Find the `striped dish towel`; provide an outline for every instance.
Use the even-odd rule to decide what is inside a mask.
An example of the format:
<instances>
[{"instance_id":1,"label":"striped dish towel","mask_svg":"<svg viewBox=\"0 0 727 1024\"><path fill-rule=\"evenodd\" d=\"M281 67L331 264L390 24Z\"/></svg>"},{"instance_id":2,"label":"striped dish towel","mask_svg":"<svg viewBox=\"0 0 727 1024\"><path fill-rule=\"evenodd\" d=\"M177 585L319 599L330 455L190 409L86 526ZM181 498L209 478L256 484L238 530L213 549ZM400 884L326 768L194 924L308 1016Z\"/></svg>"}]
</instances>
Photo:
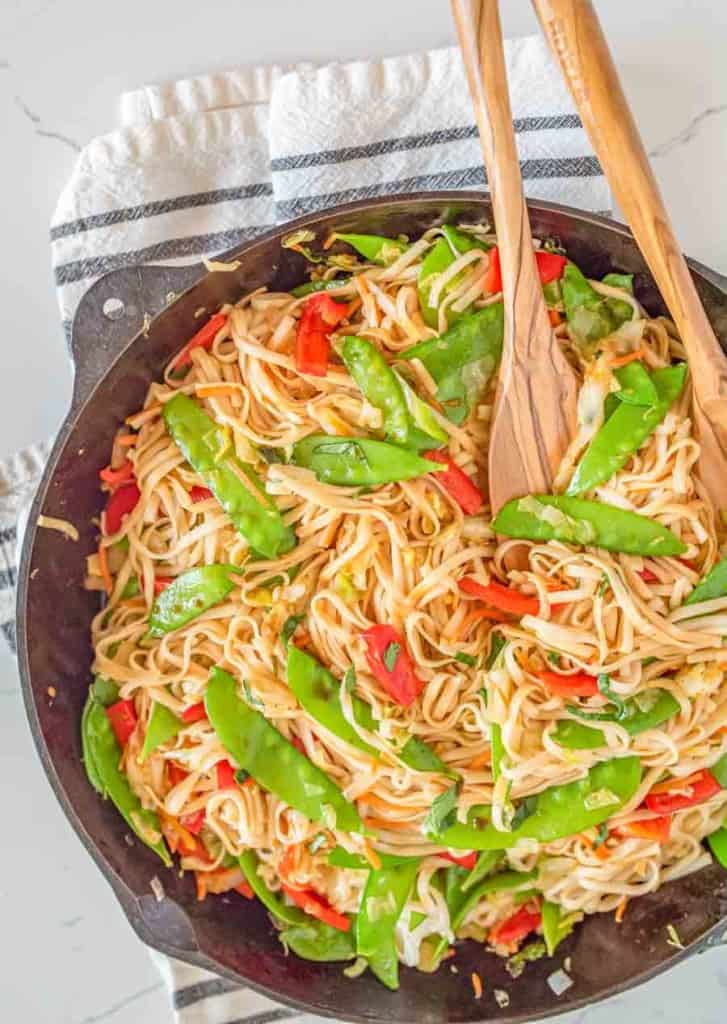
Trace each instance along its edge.
<instances>
[{"instance_id":1,"label":"striped dish towel","mask_svg":"<svg viewBox=\"0 0 727 1024\"><path fill-rule=\"evenodd\" d=\"M280 221L347 201L416 190L485 187L474 117L458 51L447 49L418 55L344 65L249 68L141 89L121 98L121 128L85 147L58 204L51 231L52 255L62 318L67 334L80 297L98 277L109 270L140 263L189 264L245 241ZM608 188L560 77L539 37L506 42L506 53L514 119L527 195L557 201L592 211L608 211L611 204ZM155 955L169 987L177 1024L262 1024L298 1014L211 974ZM11 643L18 522L39 480L48 445L38 445L0 465L0 625Z\"/></svg>"}]
</instances>

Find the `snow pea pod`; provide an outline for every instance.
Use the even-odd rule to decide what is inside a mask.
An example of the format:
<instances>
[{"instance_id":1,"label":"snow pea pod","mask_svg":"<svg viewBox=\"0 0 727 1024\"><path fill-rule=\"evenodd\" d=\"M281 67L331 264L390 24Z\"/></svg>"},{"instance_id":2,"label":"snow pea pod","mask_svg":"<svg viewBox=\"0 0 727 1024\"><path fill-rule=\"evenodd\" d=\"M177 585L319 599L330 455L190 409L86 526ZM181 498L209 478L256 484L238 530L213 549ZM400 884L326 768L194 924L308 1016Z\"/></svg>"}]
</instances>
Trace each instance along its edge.
<instances>
[{"instance_id":1,"label":"snow pea pod","mask_svg":"<svg viewBox=\"0 0 727 1024\"><path fill-rule=\"evenodd\" d=\"M82 747L84 754L84 763L89 780L94 787L104 798L108 797L135 834L158 855L166 866L171 866L172 861L162 836L157 814L143 807L139 799L132 790L126 776L119 768L121 750L103 705L90 694L82 718Z\"/></svg>"},{"instance_id":2,"label":"snow pea pod","mask_svg":"<svg viewBox=\"0 0 727 1024\"><path fill-rule=\"evenodd\" d=\"M602 295L595 290L575 264L568 262L565 267L561 283L562 294L570 332L578 344L585 348L592 347L592 343L616 330L619 326L633 317L633 308L630 303L623 300Z\"/></svg>"},{"instance_id":3,"label":"snow pea pod","mask_svg":"<svg viewBox=\"0 0 727 1024\"><path fill-rule=\"evenodd\" d=\"M633 295L633 282L634 274L624 274L616 272L612 272L602 277L602 283L624 290Z\"/></svg>"},{"instance_id":4,"label":"snow pea pod","mask_svg":"<svg viewBox=\"0 0 727 1024\"><path fill-rule=\"evenodd\" d=\"M331 290L349 284L351 280L350 276L326 280L308 281L291 289L291 294L296 297L303 297L318 292Z\"/></svg>"},{"instance_id":5,"label":"snow pea pod","mask_svg":"<svg viewBox=\"0 0 727 1024\"><path fill-rule=\"evenodd\" d=\"M622 388L614 396L619 400L627 404L639 406L649 406L656 405L659 401L659 395L653 380L641 362L635 361L614 370L614 375Z\"/></svg>"},{"instance_id":6,"label":"snow pea pod","mask_svg":"<svg viewBox=\"0 0 727 1024\"><path fill-rule=\"evenodd\" d=\"M333 238L347 243L368 261L381 266L387 266L394 262L409 248L408 244L400 240L376 235L339 233L335 232Z\"/></svg>"},{"instance_id":7,"label":"snow pea pod","mask_svg":"<svg viewBox=\"0 0 727 1024\"><path fill-rule=\"evenodd\" d=\"M332 866L350 869L371 871L371 864L361 855L351 853L338 845L328 854L328 863ZM419 861L419 857L406 857L382 853L377 853L383 868L397 867L408 864L414 860Z\"/></svg>"},{"instance_id":8,"label":"snow pea pod","mask_svg":"<svg viewBox=\"0 0 727 1024\"><path fill-rule=\"evenodd\" d=\"M478 238L470 233L451 225L443 225L441 231L455 253L462 254L478 247L484 251L488 251L494 246L494 242L488 242Z\"/></svg>"},{"instance_id":9,"label":"snow pea pod","mask_svg":"<svg viewBox=\"0 0 727 1024\"><path fill-rule=\"evenodd\" d=\"M664 526L641 515L602 503L569 496L538 495L509 501L503 506L493 522L494 531L507 536L537 541L558 540L568 543L593 546L624 553L653 556L684 554L687 546Z\"/></svg>"},{"instance_id":10,"label":"snow pea pod","mask_svg":"<svg viewBox=\"0 0 727 1024\"><path fill-rule=\"evenodd\" d=\"M352 746L378 759L379 752L359 737L357 732L344 716L339 697L340 682L312 656L291 644L287 647L287 680L290 688L303 708L318 722L332 733ZM376 732L376 723L369 704L352 693L351 698L356 722L371 732Z\"/></svg>"},{"instance_id":11,"label":"snow pea pod","mask_svg":"<svg viewBox=\"0 0 727 1024\"><path fill-rule=\"evenodd\" d=\"M442 335L419 343L400 353L400 359L420 359L437 385L437 398L442 404L445 415L453 422L462 423L478 400L500 362L504 328L503 305L497 302L462 317Z\"/></svg>"},{"instance_id":12,"label":"snow pea pod","mask_svg":"<svg viewBox=\"0 0 727 1024\"><path fill-rule=\"evenodd\" d=\"M479 853L475 867L471 870L462 884L462 888L465 892L469 890L495 871L498 867L502 866L503 860L503 855L501 851L490 851L486 850Z\"/></svg>"},{"instance_id":13,"label":"snow pea pod","mask_svg":"<svg viewBox=\"0 0 727 1024\"><path fill-rule=\"evenodd\" d=\"M356 953L366 958L373 973L389 988L395 991L398 987L398 961L394 933L395 927L415 882L420 863L420 859L412 859L411 863L371 871L367 879L355 925Z\"/></svg>"},{"instance_id":14,"label":"snow pea pod","mask_svg":"<svg viewBox=\"0 0 727 1024\"><path fill-rule=\"evenodd\" d=\"M437 836L429 837L437 842L456 849L477 850L499 850L512 848L522 838L530 838L545 843L574 834L601 823L619 810L636 792L641 780L641 766L639 758L631 756L604 761L594 766L582 780L549 788L534 797L532 813L518 826L510 832L499 831L490 824L481 824L491 811L486 805L473 808L466 823L456 823ZM606 794L610 800L600 805L594 794Z\"/></svg>"},{"instance_id":15,"label":"snow pea pod","mask_svg":"<svg viewBox=\"0 0 727 1024\"><path fill-rule=\"evenodd\" d=\"M402 375L395 371L395 375L401 386L411 422L408 441L408 447L413 448L418 451L427 451L448 443L449 438L447 432L439 423L431 407L417 395L414 389Z\"/></svg>"},{"instance_id":16,"label":"snow pea pod","mask_svg":"<svg viewBox=\"0 0 727 1024\"><path fill-rule=\"evenodd\" d=\"M708 843L713 854L717 860L723 867L727 869L727 826L723 826L708 837Z\"/></svg>"},{"instance_id":17,"label":"snow pea pod","mask_svg":"<svg viewBox=\"0 0 727 1024\"><path fill-rule=\"evenodd\" d=\"M265 907L279 920L289 925L302 925L311 919L299 908L286 904L280 896L269 889L258 873L258 858L253 850L246 850L239 856L239 864L253 892Z\"/></svg>"},{"instance_id":18,"label":"snow pea pod","mask_svg":"<svg viewBox=\"0 0 727 1024\"><path fill-rule=\"evenodd\" d=\"M139 759L141 763L158 747L172 738L183 728L185 723L166 706L158 702L154 702Z\"/></svg>"},{"instance_id":19,"label":"snow pea pod","mask_svg":"<svg viewBox=\"0 0 727 1024\"><path fill-rule=\"evenodd\" d=\"M361 823L356 808L344 798L339 788L316 766L281 735L262 713L250 707L237 696L235 680L226 672L216 667L211 670L204 701L208 717L220 741L239 768L243 768L262 786L311 820L346 831L360 831Z\"/></svg>"},{"instance_id":20,"label":"snow pea pod","mask_svg":"<svg viewBox=\"0 0 727 1024\"><path fill-rule=\"evenodd\" d=\"M181 574L155 598L150 614L149 625L149 634L153 637L160 637L185 625L210 608L218 604L227 597L236 585L231 575L242 571L236 566L225 564L214 564L191 569Z\"/></svg>"},{"instance_id":21,"label":"snow pea pod","mask_svg":"<svg viewBox=\"0 0 727 1024\"><path fill-rule=\"evenodd\" d=\"M609 480L643 444L665 417L672 403L677 399L683 388L687 370L686 362L655 370L651 376L651 380L657 392L658 400L656 404L646 407L621 403L593 437L577 467L566 493L572 496L582 494Z\"/></svg>"},{"instance_id":22,"label":"snow pea pod","mask_svg":"<svg viewBox=\"0 0 727 1024\"><path fill-rule=\"evenodd\" d=\"M404 394L401 384L381 353L370 340L354 336L346 336L343 342L341 354L348 371L368 401L383 413L383 427L387 440L405 446L409 440L410 426L410 419Z\"/></svg>"},{"instance_id":23,"label":"snow pea pod","mask_svg":"<svg viewBox=\"0 0 727 1024\"><path fill-rule=\"evenodd\" d=\"M560 943L572 932L578 917L578 914L563 914L561 906L544 899L541 908L543 937L548 955L552 957Z\"/></svg>"},{"instance_id":24,"label":"snow pea pod","mask_svg":"<svg viewBox=\"0 0 727 1024\"><path fill-rule=\"evenodd\" d=\"M570 720L559 720L551 734L553 740L561 746L567 749L595 749L605 745L606 741L604 734L601 730Z\"/></svg>"},{"instance_id":25,"label":"snow pea pod","mask_svg":"<svg viewBox=\"0 0 727 1024\"><path fill-rule=\"evenodd\" d=\"M119 700L119 686L113 681L105 677L100 676L96 676L91 688L94 698L106 708Z\"/></svg>"},{"instance_id":26,"label":"snow pea pod","mask_svg":"<svg viewBox=\"0 0 727 1024\"><path fill-rule=\"evenodd\" d=\"M624 710L619 718L615 713L603 712L586 712L573 705L568 705L568 711L587 722L604 721L614 722L622 726L632 737L649 729L658 727L681 710L677 699L668 691L661 689L654 689L624 701ZM555 741L568 749L590 749L605 745L605 737L601 730L563 719L557 725L552 734ZM649 702L651 706L644 706L645 702Z\"/></svg>"},{"instance_id":27,"label":"snow pea pod","mask_svg":"<svg viewBox=\"0 0 727 1024\"><path fill-rule=\"evenodd\" d=\"M307 916L305 923L287 927L280 932L278 937L284 946L303 959L316 962L338 962L353 959L356 955L352 930L345 932Z\"/></svg>"},{"instance_id":28,"label":"snow pea pod","mask_svg":"<svg viewBox=\"0 0 727 1024\"><path fill-rule=\"evenodd\" d=\"M285 524L278 508L267 494L257 473L228 450L230 443L229 436L199 405L186 395L179 393L163 405L163 416L170 435L194 470L198 473L232 521L239 533L246 539L253 551L267 558L274 558L295 546L296 540L293 529ZM249 486L242 482L240 475L245 476Z\"/></svg>"},{"instance_id":29,"label":"snow pea pod","mask_svg":"<svg viewBox=\"0 0 727 1024\"><path fill-rule=\"evenodd\" d=\"M500 778L502 763L505 752L504 744L503 744L501 727L499 723L491 723L490 728L491 760L491 765L493 780L495 782Z\"/></svg>"},{"instance_id":30,"label":"snow pea pod","mask_svg":"<svg viewBox=\"0 0 727 1024\"><path fill-rule=\"evenodd\" d=\"M424 772L436 772L453 779L460 779L459 774L438 757L429 746L417 737L411 736L398 754L399 758L412 769Z\"/></svg>"},{"instance_id":31,"label":"snow pea pod","mask_svg":"<svg viewBox=\"0 0 727 1024\"><path fill-rule=\"evenodd\" d=\"M684 605L690 605L700 603L727 595L727 557L716 564L685 600Z\"/></svg>"},{"instance_id":32,"label":"snow pea pod","mask_svg":"<svg viewBox=\"0 0 727 1024\"><path fill-rule=\"evenodd\" d=\"M294 464L312 470L318 479L326 483L343 486L369 486L410 479L442 470L446 467L421 457L415 453L383 441L354 437L336 437L326 434L311 434L294 444L292 458Z\"/></svg>"},{"instance_id":33,"label":"snow pea pod","mask_svg":"<svg viewBox=\"0 0 727 1024\"><path fill-rule=\"evenodd\" d=\"M717 781L723 789L727 789L727 754L724 754L718 761L709 768L709 772Z\"/></svg>"},{"instance_id":34,"label":"snow pea pod","mask_svg":"<svg viewBox=\"0 0 727 1024\"><path fill-rule=\"evenodd\" d=\"M452 226L447 225L442 228L444 236L439 238L425 256L419 272L418 291L423 319L427 325L436 329L438 325L438 306L431 305L430 296L433 276L444 272L461 254L476 248L486 250L487 246L471 235ZM461 275L457 274L443 289L443 295L457 287L461 280ZM450 309L447 314L450 325L460 319L467 310L458 313Z\"/></svg>"}]
</instances>

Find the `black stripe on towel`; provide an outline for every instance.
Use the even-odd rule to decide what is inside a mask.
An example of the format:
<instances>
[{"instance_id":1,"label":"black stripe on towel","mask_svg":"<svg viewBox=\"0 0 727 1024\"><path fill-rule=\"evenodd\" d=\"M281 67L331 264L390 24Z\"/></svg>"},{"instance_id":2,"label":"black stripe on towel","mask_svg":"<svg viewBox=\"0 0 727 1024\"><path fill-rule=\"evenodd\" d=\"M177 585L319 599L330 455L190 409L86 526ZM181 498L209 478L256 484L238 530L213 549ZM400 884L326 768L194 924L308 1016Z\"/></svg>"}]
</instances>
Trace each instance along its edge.
<instances>
[{"instance_id":1,"label":"black stripe on towel","mask_svg":"<svg viewBox=\"0 0 727 1024\"><path fill-rule=\"evenodd\" d=\"M0 530L0 544L14 543L17 538L17 529L14 525Z\"/></svg>"},{"instance_id":2,"label":"black stripe on towel","mask_svg":"<svg viewBox=\"0 0 727 1024\"><path fill-rule=\"evenodd\" d=\"M175 1010L182 1010L204 999L233 992L242 991L243 986L221 978L216 978L188 985L173 992L173 1005Z\"/></svg>"},{"instance_id":3,"label":"black stripe on towel","mask_svg":"<svg viewBox=\"0 0 727 1024\"><path fill-rule=\"evenodd\" d=\"M55 281L59 287L106 273L113 270L142 263L200 255L212 252L219 252L251 239L268 229L269 225L261 225L208 234L166 240L141 249L78 260L58 265L55 269Z\"/></svg>"},{"instance_id":4,"label":"black stripe on towel","mask_svg":"<svg viewBox=\"0 0 727 1024\"><path fill-rule=\"evenodd\" d=\"M216 204L224 202L263 197L272 195L272 185L270 181L189 194L95 214L51 227L50 240L54 241L97 228L105 228L125 222L141 220L181 210Z\"/></svg>"},{"instance_id":5,"label":"black stripe on towel","mask_svg":"<svg viewBox=\"0 0 727 1024\"><path fill-rule=\"evenodd\" d=\"M336 164L358 159L374 157L394 152L409 151L477 137L478 131L477 126L469 125L378 141L363 145L281 157L271 160L273 173L329 164ZM576 113L559 115L518 118L512 122L517 133L532 131L582 127L582 122Z\"/></svg>"},{"instance_id":6,"label":"black stripe on towel","mask_svg":"<svg viewBox=\"0 0 727 1024\"><path fill-rule=\"evenodd\" d=\"M482 165L439 173L416 176L389 182L382 182L321 195L284 200L276 205L277 217L282 220L334 206L340 203L412 191L435 189L453 190L453 189L485 186L487 182ZM578 177L596 177L603 173L595 156L577 157L536 159L526 160L521 163L523 180Z\"/></svg>"},{"instance_id":7,"label":"black stripe on towel","mask_svg":"<svg viewBox=\"0 0 727 1024\"><path fill-rule=\"evenodd\" d=\"M16 653L17 649L17 641L14 621L10 621L0 624L0 628L12 653Z\"/></svg>"}]
</instances>

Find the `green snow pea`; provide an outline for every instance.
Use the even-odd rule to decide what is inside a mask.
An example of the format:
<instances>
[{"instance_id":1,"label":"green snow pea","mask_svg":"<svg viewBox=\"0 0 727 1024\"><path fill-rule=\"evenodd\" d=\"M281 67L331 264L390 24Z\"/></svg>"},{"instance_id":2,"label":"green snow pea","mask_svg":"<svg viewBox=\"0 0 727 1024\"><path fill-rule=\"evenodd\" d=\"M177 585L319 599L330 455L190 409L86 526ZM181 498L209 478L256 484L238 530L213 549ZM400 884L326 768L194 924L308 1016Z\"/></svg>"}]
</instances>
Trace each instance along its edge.
<instances>
[{"instance_id":1,"label":"green snow pea","mask_svg":"<svg viewBox=\"0 0 727 1024\"><path fill-rule=\"evenodd\" d=\"M393 371L401 386L411 422L409 431L408 446L418 451L428 450L448 443L449 438L447 432L440 425L431 407L417 395L414 389L400 373Z\"/></svg>"},{"instance_id":2,"label":"green snow pea","mask_svg":"<svg viewBox=\"0 0 727 1024\"><path fill-rule=\"evenodd\" d=\"M594 436L579 463L567 490L567 494L573 496L589 491L610 479L640 447L664 419L670 407L682 391L687 371L686 362L653 371L651 380L658 394L657 403L646 408L636 405L621 403Z\"/></svg>"},{"instance_id":3,"label":"green snow pea","mask_svg":"<svg viewBox=\"0 0 727 1024\"><path fill-rule=\"evenodd\" d=\"M507 536L538 541L559 540L568 543L593 546L624 553L654 556L678 555L686 552L686 545L664 526L641 515L602 503L569 496L538 495L509 501L503 506L493 522L493 527L496 532ZM551 508L561 515L550 513Z\"/></svg>"},{"instance_id":4,"label":"green snow pea","mask_svg":"<svg viewBox=\"0 0 727 1024\"><path fill-rule=\"evenodd\" d=\"M178 393L163 406L163 416L170 435L192 467L200 476L232 521L239 533L246 539L253 551L266 558L274 558L295 547L296 539L293 529L285 524L278 508L267 494L257 473L228 450L230 445L229 437L223 430L199 405L186 395ZM243 474L249 483L249 487L242 482L237 474Z\"/></svg>"},{"instance_id":5,"label":"green snow pea","mask_svg":"<svg viewBox=\"0 0 727 1024\"><path fill-rule=\"evenodd\" d=\"M465 420L483 392L499 364L502 350L504 327L503 304L499 301L462 317L440 336L418 343L400 354L401 360L419 359L437 385L437 399L442 403L445 415L453 422L460 424Z\"/></svg>"},{"instance_id":6,"label":"green snow pea","mask_svg":"<svg viewBox=\"0 0 727 1024\"><path fill-rule=\"evenodd\" d=\"M172 866L172 861L163 839L157 814L143 807L139 799L132 790L126 776L119 768L121 750L103 705L89 694L82 718L82 746L86 771L92 785L104 798L108 797L135 834L160 857L166 866Z\"/></svg>"},{"instance_id":7,"label":"green snow pea","mask_svg":"<svg viewBox=\"0 0 727 1024\"><path fill-rule=\"evenodd\" d=\"M263 714L251 707L238 697L235 680L226 672L216 667L211 670L204 701L208 717L221 743L239 767L247 771L258 783L311 820L346 831L360 831L361 823L356 808L344 798L340 790L324 773L282 736ZM330 817L335 817L335 825L331 824Z\"/></svg>"},{"instance_id":8,"label":"green snow pea","mask_svg":"<svg viewBox=\"0 0 727 1024\"><path fill-rule=\"evenodd\" d=\"M713 854L717 860L723 867L727 869L727 826L723 826L708 837L708 843Z\"/></svg>"},{"instance_id":9,"label":"green snow pea","mask_svg":"<svg viewBox=\"0 0 727 1024\"><path fill-rule=\"evenodd\" d=\"M556 308L561 310L563 306L562 290L560 280L556 279L543 285L543 294L547 308Z\"/></svg>"},{"instance_id":10,"label":"green snow pea","mask_svg":"<svg viewBox=\"0 0 727 1024\"><path fill-rule=\"evenodd\" d=\"M501 851L486 850L480 852L474 868L470 871L462 883L462 890L466 892L492 873L503 864L503 855Z\"/></svg>"},{"instance_id":11,"label":"green snow pea","mask_svg":"<svg viewBox=\"0 0 727 1024\"><path fill-rule=\"evenodd\" d=\"M233 565L223 564L214 564L191 569L181 574L155 598L151 611L149 622L149 634L153 637L160 637L185 625L210 608L218 604L226 598L237 584L231 579L231 574L240 574L241 570Z\"/></svg>"},{"instance_id":12,"label":"green snow pea","mask_svg":"<svg viewBox=\"0 0 727 1024\"><path fill-rule=\"evenodd\" d=\"M142 763L155 749L176 735L184 726L184 722L167 707L159 702L154 702L139 759Z\"/></svg>"},{"instance_id":13,"label":"green snow pea","mask_svg":"<svg viewBox=\"0 0 727 1024\"><path fill-rule=\"evenodd\" d=\"M418 290L423 319L427 325L436 329L438 325L438 307L430 304L430 295L432 283L429 279L446 270L461 254L476 248L486 250L488 246L471 235L452 226L446 225L442 228L444 237L440 237L427 253L420 268ZM457 287L462 278L459 273L443 290L445 294ZM449 309L448 320L450 325L460 319L467 310L457 313Z\"/></svg>"},{"instance_id":14,"label":"green snow pea","mask_svg":"<svg viewBox=\"0 0 727 1024\"><path fill-rule=\"evenodd\" d=\"M346 242L368 261L381 266L388 266L394 262L409 248L409 244L400 240L377 235L359 234L334 233L335 239Z\"/></svg>"},{"instance_id":15,"label":"green snow pea","mask_svg":"<svg viewBox=\"0 0 727 1024\"><path fill-rule=\"evenodd\" d=\"M412 859L411 863L370 871L355 924L356 953L367 959L370 969L389 989L398 989L398 961L394 933L396 924L413 887L420 864L420 859Z\"/></svg>"},{"instance_id":16,"label":"green snow pea","mask_svg":"<svg viewBox=\"0 0 727 1024\"><path fill-rule=\"evenodd\" d=\"M326 280L318 280L306 282L291 289L291 294L297 297L301 297L318 292L331 290L347 284L351 281L351 277L345 277Z\"/></svg>"},{"instance_id":17,"label":"green snow pea","mask_svg":"<svg viewBox=\"0 0 727 1024\"><path fill-rule=\"evenodd\" d=\"M568 749L595 749L605 744L605 736L601 730L570 720L559 720L556 725L551 735L553 740L561 746Z\"/></svg>"},{"instance_id":18,"label":"green snow pea","mask_svg":"<svg viewBox=\"0 0 727 1024\"><path fill-rule=\"evenodd\" d=\"M727 754L725 754L713 765L709 769L710 772L719 783L723 789L727 789Z\"/></svg>"},{"instance_id":19,"label":"green snow pea","mask_svg":"<svg viewBox=\"0 0 727 1024\"><path fill-rule=\"evenodd\" d=\"M633 737L649 729L657 727L679 712L680 706L677 700L669 691L661 689L652 689L625 701L623 714L604 712L586 712L573 705L568 705L568 711L587 722L610 721L619 724ZM560 720L553 733L553 738L561 745L570 749L592 749L605 744L605 738L601 730L567 720Z\"/></svg>"},{"instance_id":20,"label":"green snow pea","mask_svg":"<svg viewBox=\"0 0 727 1024\"><path fill-rule=\"evenodd\" d=\"M489 816L490 808L484 805L472 808L467 824L456 823L439 835L430 837L437 842L454 849L479 850L499 850L511 848L522 838L530 838L545 843L577 833L600 823L613 815L634 795L641 781L641 764L636 756L608 760L595 765L584 778L574 782L549 788L534 797L532 813L518 826L510 832L499 831L491 824L479 824ZM587 806L586 801L598 803L593 797L603 795L613 798L602 806Z\"/></svg>"},{"instance_id":21,"label":"green snow pea","mask_svg":"<svg viewBox=\"0 0 727 1024\"><path fill-rule=\"evenodd\" d=\"M127 599L138 596L141 592L138 576L134 573L128 579L120 595L122 599Z\"/></svg>"},{"instance_id":22,"label":"green snow pea","mask_svg":"<svg viewBox=\"0 0 727 1024\"><path fill-rule=\"evenodd\" d=\"M336 437L326 434L310 434L294 444L292 459L293 464L311 469L322 482L343 486L370 486L410 479L447 468L442 465L423 458L415 453L383 441L354 437Z\"/></svg>"},{"instance_id":23,"label":"green snow pea","mask_svg":"<svg viewBox=\"0 0 727 1024\"><path fill-rule=\"evenodd\" d=\"M653 406L659 402L659 395L652 379L642 363L637 360L615 370L614 374L622 388L614 394L617 399L627 404L638 406Z\"/></svg>"},{"instance_id":24,"label":"green snow pea","mask_svg":"<svg viewBox=\"0 0 727 1024\"><path fill-rule=\"evenodd\" d=\"M593 342L610 334L625 322L632 319L633 311L631 304L619 299L607 297L598 293L590 284L576 265L568 261L565 267L561 282L562 294L569 328L577 343L583 347L591 347Z\"/></svg>"},{"instance_id":25,"label":"green snow pea","mask_svg":"<svg viewBox=\"0 0 727 1024\"><path fill-rule=\"evenodd\" d=\"M105 677L100 676L96 676L91 688L92 692L94 698L106 708L119 700L119 686L113 681Z\"/></svg>"},{"instance_id":26,"label":"green snow pea","mask_svg":"<svg viewBox=\"0 0 727 1024\"><path fill-rule=\"evenodd\" d=\"M383 413L383 427L387 440L405 446L409 440L410 420L407 405L401 383L381 353L372 342L365 338L354 336L346 336L343 342L341 354L348 371L368 401Z\"/></svg>"},{"instance_id":27,"label":"green snow pea","mask_svg":"<svg viewBox=\"0 0 727 1024\"><path fill-rule=\"evenodd\" d=\"M634 291L633 286L633 274L624 274L613 272L603 276L602 283L621 289L632 295Z\"/></svg>"},{"instance_id":28,"label":"green snow pea","mask_svg":"<svg viewBox=\"0 0 727 1024\"><path fill-rule=\"evenodd\" d=\"M560 906L544 899L541 907L543 935L548 955L552 957L560 943L572 932L578 915L571 914L563 914Z\"/></svg>"},{"instance_id":29,"label":"green snow pea","mask_svg":"<svg viewBox=\"0 0 727 1024\"><path fill-rule=\"evenodd\" d=\"M505 754L504 743L503 745L501 726L497 723L490 723L490 730L491 756L491 765L493 780L495 782L500 778L502 763Z\"/></svg>"},{"instance_id":30,"label":"green snow pea","mask_svg":"<svg viewBox=\"0 0 727 1024\"><path fill-rule=\"evenodd\" d=\"M371 871L371 864L361 855L350 853L338 845L328 854L328 861L329 865L342 868ZM413 861L419 862L421 858L417 857L406 857L382 853L377 853L383 868L391 868L409 864Z\"/></svg>"},{"instance_id":31,"label":"green snow pea","mask_svg":"<svg viewBox=\"0 0 727 1024\"><path fill-rule=\"evenodd\" d=\"M360 738L357 732L344 716L339 697L340 682L312 656L291 644L287 647L287 680L290 688L303 708L317 721L337 737L378 759L379 752ZM352 693L351 698L356 722L371 732L376 732L376 723L369 704Z\"/></svg>"},{"instance_id":32,"label":"green snow pea","mask_svg":"<svg viewBox=\"0 0 727 1024\"><path fill-rule=\"evenodd\" d=\"M688 596L683 604L690 605L722 597L727 595L727 557L713 566L713 567Z\"/></svg>"},{"instance_id":33,"label":"green snow pea","mask_svg":"<svg viewBox=\"0 0 727 1024\"><path fill-rule=\"evenodd\" d=\"M446 224L442 226L442 233L449 243L452 250L459 255L471 250L477 248L487 251L494 247L495 242L487 242L478 238L477 237L454 226Z\"/></svg>"}]
</instances>

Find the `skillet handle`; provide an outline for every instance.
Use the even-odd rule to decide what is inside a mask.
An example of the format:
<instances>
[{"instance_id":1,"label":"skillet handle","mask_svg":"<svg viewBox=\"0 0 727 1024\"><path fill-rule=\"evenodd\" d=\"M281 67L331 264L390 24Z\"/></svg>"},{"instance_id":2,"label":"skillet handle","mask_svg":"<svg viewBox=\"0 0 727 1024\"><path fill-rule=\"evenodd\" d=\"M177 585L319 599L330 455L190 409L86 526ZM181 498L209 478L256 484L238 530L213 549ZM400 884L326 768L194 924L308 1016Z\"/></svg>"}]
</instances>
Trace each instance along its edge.
<instances>
[{"instance_id":1,"label":"skillet handle","mask_svg":"<svg viewBox=\"0 0 727 1024\"><path fill-rule=\"evenodd\" d=\"M118 356L154 316L161 312L176 297L203 277L207 272L201 263L183 267L171 267L152 265L130 267L112 271L101 278L85 293L78 306L73 321L71 337L71 352L75 370L71 411L78 409Z\"/></svg>"}]
</instances>

